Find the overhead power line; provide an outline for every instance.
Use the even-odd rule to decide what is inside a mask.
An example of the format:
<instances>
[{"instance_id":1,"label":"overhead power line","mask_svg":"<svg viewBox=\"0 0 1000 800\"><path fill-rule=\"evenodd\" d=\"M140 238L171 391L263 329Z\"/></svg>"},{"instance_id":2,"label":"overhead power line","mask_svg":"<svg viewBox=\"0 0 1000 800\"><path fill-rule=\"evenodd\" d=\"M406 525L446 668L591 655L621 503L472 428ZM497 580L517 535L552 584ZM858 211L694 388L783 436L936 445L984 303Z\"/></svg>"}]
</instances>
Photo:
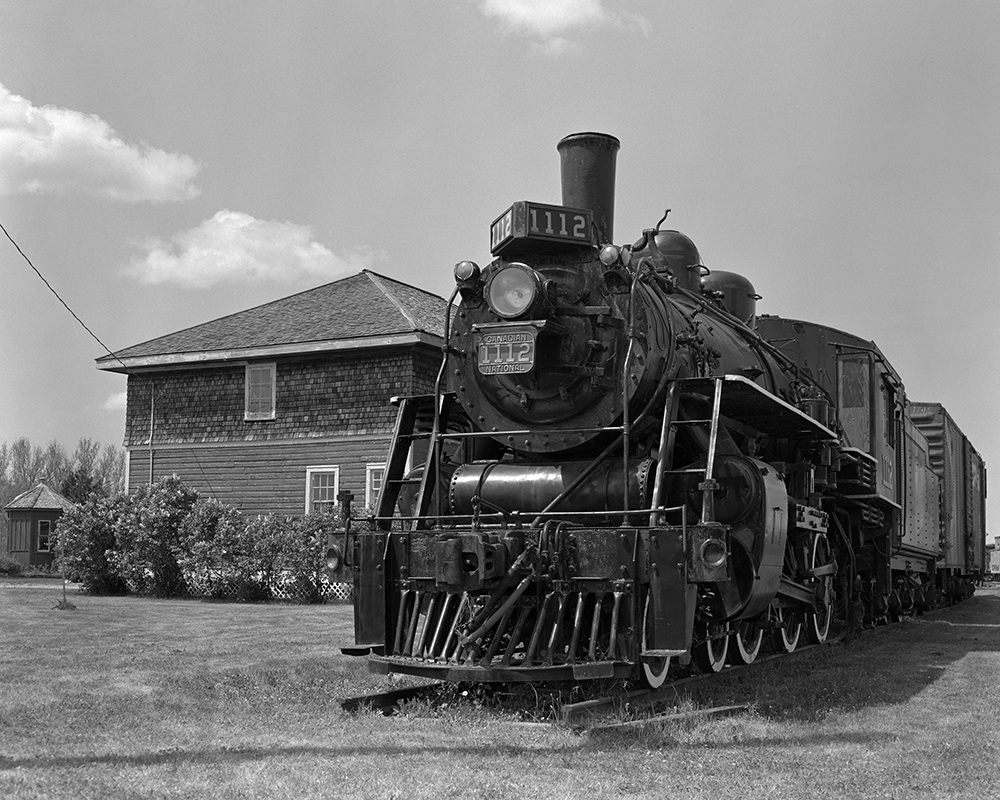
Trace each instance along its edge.
<instances>
[{"instance_id":1,"label":"overhead power line","mask_svg":"<svg viewBox=\"0 0 1000 800\"><path fill-rule=\"evenodd\" d=\"M0 229L39 278L62 305L94 340L129 373L128 367L121 360L86 324L58 293L31 260L23 251L1 222Z\"/></svg>"},{"instance_id":2,"label":"overhead power line","mask_svg":"<svg viewBox=\"0 0 1000 800\"><path fill-rule=\"evenodd\" d=\"M0 222L0 229L39 278L62 305L88 334L113 358L120 364L129 376L135 375L124 363L87 325L73 309L68 305L12 237L5 227ZM216 493L196 453L192 450L192 455L211 493L215 495ZM150 452L152 452L153 444L150 440ZM149 479L152 483L152 472ZM151 383L151 393L154 389Z\"/></svg>"}]
</instances>

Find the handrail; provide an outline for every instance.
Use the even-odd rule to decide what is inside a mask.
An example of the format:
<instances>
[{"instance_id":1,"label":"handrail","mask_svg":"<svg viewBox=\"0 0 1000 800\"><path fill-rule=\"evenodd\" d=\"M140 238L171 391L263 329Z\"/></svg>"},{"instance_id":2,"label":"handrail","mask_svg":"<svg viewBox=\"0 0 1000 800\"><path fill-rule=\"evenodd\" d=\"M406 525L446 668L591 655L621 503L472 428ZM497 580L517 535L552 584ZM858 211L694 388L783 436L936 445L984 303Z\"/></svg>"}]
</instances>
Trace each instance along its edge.
<instances>
[{"instance_id":1,"label":"handrail","mask_svg":"<svg viewBox=\"0 0 1000 800\"><path fill-rule=\"evenodd\" d=\"M713 401L713 406L704 483L699 488L704 489L700 524L711 523L715 521L714 499L714 492L718 487L718 483L713 477L719 427L719 419L721 411L721 399L723 388L722 379L716 378L714 382L715 391Z\"/></svg>"},{"instance_id":2,"label":"handrail","mask_svg":"<svg viewBox=\"0 0 1000 800\"><path fill-rule=\"evenodd\" d=\"M505 429L492 431L440 432L438 435L440 439L457 439L474 438L497 437L510 434L515 436L537 434L539 430L523 429ZM618 433L623 431L623 426L608 426L604 427L598 427L555 429L545 433L562 434L593 433L607 432Z\"/></svg>"},{"instance_id":3,"label":"handrail","mask_svg":"<svg viewBox=\"0 0 1000 800\"><path fill-rule=\"evenodd\" d=\"M686 505L668 506L632 509L627 512L620 510L582 511L520 512L516 513L518 523L530 515L536 520L541 517L556 519L567 517L612 517L622 515L633 516L647 514L655 514L660 515L679 511L685 513ZM382 521L389 520L403 522L430 521L452 521L457 523L462 520L471 520L467 524L471 525L472 515L441 515L374 517L365 518L372 521ZM509 523L513 513L498 513L478 514L479 521L493 519L500 523ZM641 525L631 527L646 527Z\"/></svg>"}]
</instances>

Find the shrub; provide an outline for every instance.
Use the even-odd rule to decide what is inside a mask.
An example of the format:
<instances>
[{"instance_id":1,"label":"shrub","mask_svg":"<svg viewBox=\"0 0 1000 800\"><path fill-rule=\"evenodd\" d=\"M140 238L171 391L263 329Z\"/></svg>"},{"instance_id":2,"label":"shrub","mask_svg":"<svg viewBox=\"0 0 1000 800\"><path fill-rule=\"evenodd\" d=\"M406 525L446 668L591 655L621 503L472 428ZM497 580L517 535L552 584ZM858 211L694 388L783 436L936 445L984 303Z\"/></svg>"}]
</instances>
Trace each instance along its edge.
<instances>
[{"instance_id":1,"label":"shrub","mask_svg":"<svg viewBox=\"0 0 1000 800\"><path fill-rule=\"evenodd\" d=\"M25 576L44 576L48 577L60 574L60 567L56 561L46 564L42 564L30 565L24 568L22 574Z\"/></svg>"},{"instance_id":2,"label":"shrub","mask_svg":"<svg viewBox=\"0 0 1000 800\"><path fill-rule=\"evenodd\" d=\"M158 596L175 596L188 591L218 597L234 596L245 601L272 600L276 589L295 600L316 603L326 600L325 554L328 534L343 529L338 515L330 513L315 513L299 519L270 515L247 521L240 511L213 498L202 499L175 477L138 490L134 495L94 499L62 516L56 537L59 562L69 576L81 581L84 591L104 594L131 591Z\"/></svg>"},{"instance_id":3,"label":"shrub","mask_svg":"<svg viewBox=\"0 0 1000 800\"><path fill-rule=\"evenodd\" d=\"M22 569L22 565L18 561L6 556L0 556L0 573L8 575L16 575L20 573Z\"/></svg>"},{"instance_id":4,"label":"shrub","mask_svg":"<svg viewBox=\"0 0 1000 800\"><path fill-rule=\"evenodd\" d=\"M273 595L272 587L288 544L291 523L283 517L267 515L250 521L241 537L232 559L238 578L238 597L243 600L254 601L271 599Z\"/></svg>"},{"instance_id":5,"label":"shrub","mask_svg":"<svg viewBox=\"0 0 1000 800\"><path fill-rule=\"evenodd\" d=\"M55 552L60 566L71 579L80 581L82 591L93 594L124 594L127 590L126 582L116 566L113 556L116 550L116 527L128 498L123 495L113 498L101 498L93 499L64 513L55 532Z\"/></svg>"},{"instance_id":6,"label":"shrub","mask_svg":"<svg viewBox=\"0 0 1000 800\"><path fill-rule=\"evenodd\" d=\"M156 485L142 487L133 495L126 498L116 529L116 545L111 561L133 591L154 596L169 597L185 593L186 584L177 558L186 555L181 543L181 527L198 498L197 492L188 488L176 477L166 477Z\"/></svg>"},{"instance_id":7,"label":"shrub","mask_svg":"<svg viewBox=\"0 0 1000 800\"><path fill-rule=\"evenodd\" d=\"M190 512L181 524L180 537L180 554L177 560L190 588L214 597L224 597L232 595L237 590L237 583L230 554L240 545L247 523L240 511L213 498L204 498L195 502Z\"/></svg>"},{"instance_id":8,"label":"shrub","mask_svg":"<svg viewBox=\"0 0 1000 800\"><path fill-rule=\"evenodd\" d=\"M325 598L325 570L327 535L343 528L338 514L326 512L315 512L296 520L289 532L287 544L282 565L295 584L294 599L310 603L321 603Z\"/></svg>"}]
</instances>

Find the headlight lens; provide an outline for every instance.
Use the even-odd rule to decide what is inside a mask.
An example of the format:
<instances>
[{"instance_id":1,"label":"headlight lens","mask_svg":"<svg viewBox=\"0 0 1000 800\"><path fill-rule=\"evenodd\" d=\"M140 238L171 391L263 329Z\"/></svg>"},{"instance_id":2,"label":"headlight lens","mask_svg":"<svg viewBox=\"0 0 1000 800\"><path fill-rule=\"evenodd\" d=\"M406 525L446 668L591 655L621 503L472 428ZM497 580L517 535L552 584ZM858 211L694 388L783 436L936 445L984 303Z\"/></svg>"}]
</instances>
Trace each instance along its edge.
<instances>
[{"instance_id":1,"label":"headlight lens","mask_svg":"<svg viewBox=\"0 0 1000 800\"><path fill-rule=\"evenodd\" d=\"M480 276L480 267L474 262L466 260L456 263L454 270L455 277L457 283L464 283L472 281L478 281Z\"/></svg>"},{"instance_id":2,"label":"headlight lens","mask_svg":"<svg viewBox=\"0 0 1000 800\"><path fill-rule=\"evenodd\" d=\"M341 548L337 545L333 545L327 550L326 557L326 569L330 572L335 572L339 570L343 562L343 554Z\"/></svg>"},{"instance_id":3,"label":"headlight lens","mask_svg":"<svg viewBox=\"0 0 1000 800\"><path fill-rule=\"evenodd\" d=\"M487 300L491 309L499 316L506 318L514 318L522 315L530 309L538 296L539 288L537 277L533 270L523 265L514 264L502 268L493 275L488 287Z\"/></svg>"},{"instance_id":4,"label":"headlight lens","mask_svg":"<svg viewBox=\"0 0 1000 800\"><path fill-rule=\"evenodd\" d=\"M713 569L720 567L726 562L727 554L725 543L717 539L708 539L703 544L701 550L701 556L704 563L709 567Z\"/></svg>"}]
</instances>

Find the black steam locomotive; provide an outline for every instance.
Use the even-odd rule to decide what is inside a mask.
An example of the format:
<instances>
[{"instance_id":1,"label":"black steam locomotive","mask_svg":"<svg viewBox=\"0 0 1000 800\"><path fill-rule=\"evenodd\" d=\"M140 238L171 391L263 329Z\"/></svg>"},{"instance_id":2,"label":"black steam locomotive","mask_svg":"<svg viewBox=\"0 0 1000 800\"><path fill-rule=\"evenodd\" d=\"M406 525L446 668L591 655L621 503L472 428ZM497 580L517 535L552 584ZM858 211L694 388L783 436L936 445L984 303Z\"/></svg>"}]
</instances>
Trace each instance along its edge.
<instances>
[{"instance_id":1,"label":"black steam locomotive","mask_svg":"<svg viewBox=\"0 0 1000 800\"><path fill-rule=\"evenodd\" d=\"M563 205L516 202L490 226L492 261L485 269L470 261L457 263L442 363L433 395L403 398L375 516L330 549L332 567L344 560L354 579L356 644L344 652L369 655L372 670L476 681L545 681L632 678L654 688L664 682L672 658L711 671L755 660L766 638L780 653L826 639L836 616L851 625L873 624L966 592L970 558L948 568L941 528L944 469L933 461L933 441L910 416L901 380L872 342L816 324L756 315L756 293L746 277L705 268L693 241L677 231L650 228L631 246L611 243L617 138L585 132L560 141ZM971 536L982 538L984 467L965 438L966 463L961 471Z\"/></svg>"}]
</instances>

